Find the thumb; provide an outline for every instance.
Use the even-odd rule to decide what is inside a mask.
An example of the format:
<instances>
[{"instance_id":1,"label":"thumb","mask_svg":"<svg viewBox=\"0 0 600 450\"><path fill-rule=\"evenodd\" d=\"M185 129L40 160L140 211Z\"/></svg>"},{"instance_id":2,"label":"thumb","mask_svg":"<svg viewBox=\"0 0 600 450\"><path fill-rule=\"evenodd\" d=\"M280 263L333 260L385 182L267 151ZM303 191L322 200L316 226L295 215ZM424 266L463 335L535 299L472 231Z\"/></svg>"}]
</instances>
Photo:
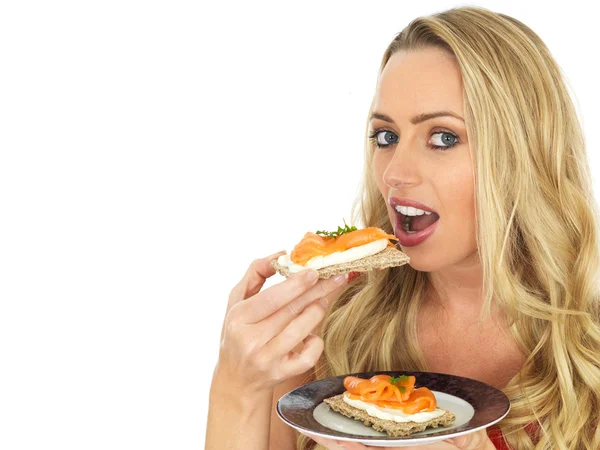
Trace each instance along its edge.
<instances>
[{"instance_id":1,"label":"thumb","mask_svg":"<svg viewBox=\"0 0 600 450\"><path fill-rule=\"evenodd\" d=\"M225 313L225 318L234 305L258 293L264 284L266 279L274 275L275 271L270 265L271 261L286 253L287 251L283 250L261 259L257 259L252 262L242 280L234 287L230 293L227 306ZM223 338L225 324L224 319L221 334L221 341Z\"/></svg>"},{"instance_id":2,"label":"thumb","mask_svg":"<svg viewBox=\"0 0 600 450\"><path fill-rule=\"evenodd\" d=\"M487 433L485 429L476 432L456 437L450 440L458 449L463 450L481 450L484 446L486 440L489 440Z\"/></svg>"},{"instance_id":3,"label":"thumb","mask_svg":"<svg viewBox=\"0 0 600 450\"><path fill-rule=\"evenodd\" d=\"M264 258L254 260L250 265L242 280L233 288L230 294L227 310L229 310L233 305L258 293L268 278L275 274L275 270L270 265L271 261L286 253L287 251L283 250Z\"/></svg>"}]
</instances>

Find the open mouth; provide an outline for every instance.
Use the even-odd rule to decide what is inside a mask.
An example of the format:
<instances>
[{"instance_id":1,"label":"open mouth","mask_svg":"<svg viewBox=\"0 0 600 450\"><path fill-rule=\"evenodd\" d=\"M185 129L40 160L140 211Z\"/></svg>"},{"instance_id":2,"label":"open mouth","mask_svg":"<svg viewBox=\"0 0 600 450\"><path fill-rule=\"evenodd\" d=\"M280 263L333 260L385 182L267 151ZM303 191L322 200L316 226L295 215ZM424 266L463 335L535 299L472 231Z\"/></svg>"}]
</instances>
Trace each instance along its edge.
<instances>
[{"instance_id":1,"label":"open mouth","mask_svg":"<svg viewBox=\"0 0 600 450\"><path fill-rule=\"evenodd\" d=\"M433 213L429 215L425 214L413 216L409 215L405 215L400 212L396 211L396 213L399 218L399 223L402 227L403 230L409 234L416 233L423 230L431 225L437 221L440 217L437 213Z\"/></svg>"}]
</instances>

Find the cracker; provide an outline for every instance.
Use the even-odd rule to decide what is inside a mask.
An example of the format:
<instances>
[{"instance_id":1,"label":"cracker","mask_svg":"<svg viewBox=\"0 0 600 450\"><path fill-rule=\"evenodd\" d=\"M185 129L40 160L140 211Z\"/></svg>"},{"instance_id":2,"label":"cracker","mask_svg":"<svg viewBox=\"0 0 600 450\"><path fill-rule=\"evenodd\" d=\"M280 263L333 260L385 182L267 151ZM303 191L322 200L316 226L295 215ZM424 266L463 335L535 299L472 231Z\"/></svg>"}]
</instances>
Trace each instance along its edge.
<instances>
[{"instance_id":1,"label":"cracker","mask_svg":"<svg viewBox=\"0 0 600 450\"><path fill-rule=\"evenodd\" d=\"M424 430L429 427L434 428L450 426L454 422L456 418L454 414L446 410L442 416L430 420L426 422L398 422L382 419L368 415L365 411L354 407L344 402L343 397L344 393L323 400L331 409L348 417L360 421L378 431L385 432L390 436L396 437L407 436Z\"/></svg>"},{"instance_id":2,"label":"cracker","mask_svg":"<svg viewBox=\"0 0 600 450\"><path fill-rule=\"evenodd\" d=\"M349 262L327 266L317 269L320 278L328 278L335 275L353 272L361 272L389 267L400 266L409 262L409 258L406 254L394 247L387 247L383 250L373 255ZM270 262L271 267L275 269L281 276L289 277L291 274L287 266L279 265L276 258Z\"/></svg>"}]
</instances>

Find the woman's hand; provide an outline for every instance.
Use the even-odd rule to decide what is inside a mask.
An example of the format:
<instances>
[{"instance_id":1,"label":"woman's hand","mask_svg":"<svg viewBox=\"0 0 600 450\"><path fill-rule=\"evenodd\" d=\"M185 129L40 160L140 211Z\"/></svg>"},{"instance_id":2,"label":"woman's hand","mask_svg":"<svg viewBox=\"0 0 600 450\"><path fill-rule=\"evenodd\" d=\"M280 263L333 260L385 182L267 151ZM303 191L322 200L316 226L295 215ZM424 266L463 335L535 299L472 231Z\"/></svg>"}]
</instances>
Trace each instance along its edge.
<instances>
[{"instance_id":1,"label":"woman's hand","mask_svg":"<svg viewBox=\"0 0 600 450\"><path fill-rule=\"evenodd\" d=\"M296 375L303 373L315 365L323 349L323 340L310 333L324 317L326 306L319 301L346 281L345 275L319 280L315 270L305 270L294 274L284 281L259 293L267 278L275 274L269 263L285 252L279 253L254 261L243 278L231 291L222 331L219 358L212 383L222 383L230 391L255 393L271 391L276 385ZM293 351L301 343L305 344L300 352Z\"/></svg>"},{"instance_id":2,"label":"woman's hand","mask_svg":"<svg viewBox=\"0 0 600 450\"><path fill-rule=\"evenodd\" d=\"M334 440L306 434L312 439L329 450L496 450L485 429L454 438L427 444L402 447L371 447L358 443Z\"/></svg>"}]
</instances>

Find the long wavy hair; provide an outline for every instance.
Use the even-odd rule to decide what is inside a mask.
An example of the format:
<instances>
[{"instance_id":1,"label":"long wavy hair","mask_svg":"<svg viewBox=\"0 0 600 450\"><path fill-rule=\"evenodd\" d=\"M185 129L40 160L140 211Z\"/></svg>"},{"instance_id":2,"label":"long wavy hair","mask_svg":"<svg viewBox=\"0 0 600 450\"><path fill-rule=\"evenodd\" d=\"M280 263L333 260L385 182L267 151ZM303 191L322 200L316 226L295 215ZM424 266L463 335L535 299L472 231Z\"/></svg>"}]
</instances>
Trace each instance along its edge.
<instances>
[{"instance_id":1,"label":"long wavy hair","mask_svg":"<svg viewBox=\"0 0 600 450\"><path fill-rule=\"evenodd\" d=\"M477 243L483 271L484 312L488 312L493 298L510 319L510 333L527 359L518 374L503 389L512 404L509 414L498 424L508 444L515 449L600 449L600 357L599 220L581 126L560 69L542 40L528 27L514 18L470 5L415 19L396 36L385 51L379 74L395 51L442 48L456 57L462 75L466 121L474 170ZM424 298L435 295L425 273L406 265L367 273L350 283L330 308L323 324L324 351L314 370L317 379L353 372L387 370L429 370L417 341L417 313ZM365 135L365 164L361 189L350 213L354 223L378 227L393 234L385 201L377 187L372 166L372 149ZM297 444L299 449L309 449L316 443L299 434ZM539 424L539 431L532 440L526 429L531 422ZM395 351L402 342L402 352Z\"/></svg>"}]
</instances>

